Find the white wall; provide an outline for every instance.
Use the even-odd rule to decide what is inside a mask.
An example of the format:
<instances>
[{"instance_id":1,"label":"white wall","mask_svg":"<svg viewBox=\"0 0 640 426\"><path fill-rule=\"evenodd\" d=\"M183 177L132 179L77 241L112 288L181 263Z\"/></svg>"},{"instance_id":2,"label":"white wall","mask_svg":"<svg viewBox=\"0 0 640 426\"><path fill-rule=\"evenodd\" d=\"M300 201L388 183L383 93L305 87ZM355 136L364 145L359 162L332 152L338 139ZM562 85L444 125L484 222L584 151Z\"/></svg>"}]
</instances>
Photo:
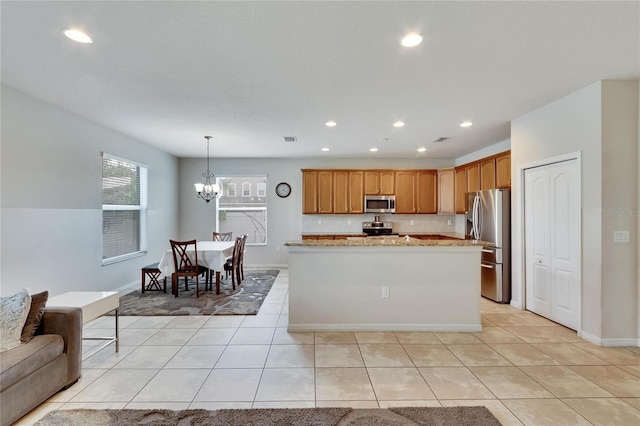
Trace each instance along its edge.
<instances>
[{"instance_id":1,"label":"white wall","mask_svg":"<svg viewBox=\"0 0 640 426\"><path fill-rule=\"evenodd\" d=\"M629 321L638 317L637 302L637 236L636 209L638 197L638 110L638 81L602 81L602 168L603 172L602 195L603 217L602 224L603 262L602 278L602 298L603 320L602 337L604 341L638 335L636 321ZM628 243L617 243L613 241L613 231L629 231L632 240Z\"/></svg>"},{"instance_id":2,"label":"white wall","mask_svg":"<svg viewBox=\"0 0 640 426\"><path fill-rule=\"evenodd\" d=\"M635 245L613 246L610 221L603 217L603 209L631 206L635 209L638 189L637 178L637 124L638 82L624 82L621 87L612 82L598 82L531 112L512 121L511 136L512 184L512 243L513 273L512 304L523 307L523 250L522 171L527 165L550 158L576 152L581 152L582 171L582 334L598 343L602 339L623 339L637 336L637 294L627 282L637 282ZM621 225L630 230L632 243L636 241L636 227L627 220ZM617 315L611 312L614 305L621 305L623 312ZM621 113L620 108L629 108L631 112ZM631 201L622 201L627 196Z\"/></svg>"},{"instance_id":3,"label":"white wall","mask_svg":"<svg viewBox=\"0 0 640 426\"><path fill-rule=\"evenodd\" d=\"M5 86L1 86L2 127L1 132L1 164L0 293L6 295L26 286L32 291L49 290L51 296L68 291L100 291L114 289L140 280L140 266L159 261L166 241L176 233L178 218L177 198L178 162L175 157L73 114ZM148 255L102 267L102 214L101 210L102 160L102 151L127 159L149 165Z\"/></svg>"},{"instance_id":4,"label":"white wall","mask_svg":"<svg viewBox=\"0 0 640 426\"><path fill-rule=\"evenodd\" d=\"M246 245L245 264L252 266L283 266L287 264L287 251L283 246L284 241L299 240L301 232L312 232L316 230L335 231L337 226L346 226L339 232L347 232L351 229L361 230L361 221L371 219L371 215L352 215L352 223L350 227L346 225L346 214L336 218L333 215L302 215L302 168L332 168L355 169L364 168L431 169L451 167L453 160L384 160L362 159L252 159L212 158L210 168L217 176L258 175L267 175L267 193L268 225L266 246L256 246ZM213 202L208 204L196 197L193 184L202 180L201 174L206 170L206 159L179 159L179 186L180 190L179 201L180 208L179 219L179 238L190 239L210 239L215 226L215 206ZM276 196L274 190L276 184L283 181L288 182L292 188L292 194L287 198L283 199ZM319 217L324 225L318 229L310 229L309 222ZM338 220L344 224L337 225ZM416 220L422 215L416 215Z\"/></svg>"},{"instance_id":5,"label":"white wall","mask_svg":"<svg viewBox=\"0 0 640 426\"><path fill-rule=\"evenodd\" d=\"M511 146L511 139L508 139L489 146L474 152L465 155L460 157L456 158L454 163L456 167L457 166L465 164L501 153L510 150Z\"/></svg>"}]
</instances>

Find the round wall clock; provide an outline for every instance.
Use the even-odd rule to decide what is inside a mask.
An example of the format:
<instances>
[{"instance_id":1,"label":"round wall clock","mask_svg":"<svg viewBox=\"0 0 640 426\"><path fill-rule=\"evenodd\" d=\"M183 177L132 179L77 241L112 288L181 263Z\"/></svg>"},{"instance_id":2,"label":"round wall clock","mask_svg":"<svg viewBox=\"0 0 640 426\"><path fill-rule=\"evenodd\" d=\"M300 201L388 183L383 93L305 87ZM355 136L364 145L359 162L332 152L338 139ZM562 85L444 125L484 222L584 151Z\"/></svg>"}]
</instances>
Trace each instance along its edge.
<instances>
[{"instance_id":1,"label":"round wall clock","mask_svg":"<svg viewBox=\"0 0 640 426\"><path fill-rule=\"evenodd\" d=\"M285 198L289 196L291 192L291 188L289 184L285 182L281 182L276 185L275 191L278 196L282 198Z\"/></svg>"}]
</instances>

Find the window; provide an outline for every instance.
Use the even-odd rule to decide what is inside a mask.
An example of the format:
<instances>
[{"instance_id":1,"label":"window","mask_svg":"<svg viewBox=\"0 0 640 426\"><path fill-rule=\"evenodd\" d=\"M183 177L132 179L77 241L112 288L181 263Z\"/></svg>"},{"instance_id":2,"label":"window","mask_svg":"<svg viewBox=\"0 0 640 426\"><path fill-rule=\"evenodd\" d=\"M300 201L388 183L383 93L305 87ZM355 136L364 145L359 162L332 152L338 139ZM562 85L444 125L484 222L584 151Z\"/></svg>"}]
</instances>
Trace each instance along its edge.
<instances>
[{"instance_id":1,"label":"window","mask_svg":"<svg viewBox=\"0 0 640 426\"><path fill-rule=\"evenodd\" d=\"M249 182L244 182L243 181L242 186L243 197L251 197L251 183Z\"/></svg>"},{"instance_id":2,"label":"window","mask_svg":"<svg viewBox=\"0 0 640 426\"><path fill-rule=\"evenodd\" d=\"M247 244L254 245L267 245L267 210L266 187L266 176L245 177L217 177L217 183L222 187L222 195L217 198L217 221L216 226L217 232L232 232L234 237L243 234L247 234ZM256 196L251 196L251 186L257 187ZM242 187L242 194L237 194L235 189L238 184Z\"/></svg>"},{"instance_id":3,"label":"window","mask_svg":"<svg viewBox=\"0 0 640 426\"><path fill-rule=\"evenodd\" d=\"M257 196L260 197L266 197L266 183L264 182L259 182L257 185Z\"/></svg>"},{"instance_id":4,"label":"window","mask_svg":"<svg viewBox=\"0 0 640 426\"><path fill-rule=\"evenodd\" d=\"M103 251L102 264L106 265L142 255L146 252L147 179L147 167L136 163L109 155L105 153L103 157L102 199L103 221Z\"/></svg>"},{"instance_id":5,"label":"window","mask_svg":"<svg viewBox=\"0 0 640 426\"><path fill-rule=\"evenodd\" d=\"M227 189L227 193L229 197L236 197L237 191L236 193L237 188L236 183L229 183L226 189ZM224 189L223 187L222 189Z\"/></svg>"}]
</instances>

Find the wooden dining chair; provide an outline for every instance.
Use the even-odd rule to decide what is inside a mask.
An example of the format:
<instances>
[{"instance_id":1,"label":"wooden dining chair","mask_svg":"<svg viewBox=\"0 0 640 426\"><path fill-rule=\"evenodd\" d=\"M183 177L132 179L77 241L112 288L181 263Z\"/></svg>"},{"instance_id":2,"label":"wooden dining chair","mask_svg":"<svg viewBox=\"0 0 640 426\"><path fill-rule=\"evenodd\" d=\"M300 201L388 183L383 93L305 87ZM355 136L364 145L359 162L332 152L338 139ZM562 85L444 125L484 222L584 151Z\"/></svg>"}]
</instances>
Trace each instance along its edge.
<instances>
[{"instance_id":1,"label":"wooden dining chair","mask_svg":"<svg viewBox=\"0 0 640 426\"><path fill-rule=\"evenodd\" d=\"M178 298L179 277L185 277L185 291L188 291L188 277L195 277L196 295L199 299L199 283L198 279L200 275L206 274L206 283L209 283L209 269L198 264L196 240L182 241L178 241L170 240L173 256L175 272L172 275L172 293ZM187 251L192 246L194 253L193 258L189 256Z\"/></svg>"},{"instance_id":2,"label":"wooden dining chair","mask_svg":"<svg viewBox=\"0 0 640 426\"><path fill-rule=\"evenodd\" d=\"M248 236L247 234L243 234L242 237L242 244L239 257L239 266L238 264L240 275L240 282L244 280L244 275L243 262L245 250L246 241Z\"/></svg>"},{"instance_id":3,"label":"wooden dining chair","mask_svg":"<svg viewBox=\"0 0 640 426\"><path fill-rule=\"evenodd\" d=\"M213 232L213 241L232 241L233 233L231 232L227 232L221 233L217 232Z\"/></svg>"},{"instance_id":4,"label":"wooden dining chair","mask_svg":"<svg viewBox=\"0 0 640 426\"><path fill-rule=\"evenodd\" d=\"M224 266L225 273L230 274L232 279L232 286L235 291L236 285L236 278L239 286L241 282L240 269L239 267L241 247L242 246L243 236L237 236L235 242L232 257L228 259Z\"/></svg>"}]
</instances>

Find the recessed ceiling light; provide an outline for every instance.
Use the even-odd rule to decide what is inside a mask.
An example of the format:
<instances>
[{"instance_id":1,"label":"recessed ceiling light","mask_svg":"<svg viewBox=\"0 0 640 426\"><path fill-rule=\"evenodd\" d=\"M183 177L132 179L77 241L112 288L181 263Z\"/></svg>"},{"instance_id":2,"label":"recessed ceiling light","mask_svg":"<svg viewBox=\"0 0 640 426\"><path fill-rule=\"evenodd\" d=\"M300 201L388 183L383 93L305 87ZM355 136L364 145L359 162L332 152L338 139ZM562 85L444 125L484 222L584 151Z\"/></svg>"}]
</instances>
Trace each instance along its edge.
<instances>
[{"instance_id":1,"label":"recessed ceiling light","mask_svg":"<svg viewBox=\"0 0 640 426\"><path fill-rule=\"evenodd\" d=\"M405 125L405 123L401 121L396 121L398 122L393 123L393 126L398 128L406 126Z\"/></svg>"},{"instance_id":2,"label":"recessed ceiling light","mask_svg":"<svg viewBox=\"0 0 640 426\"><path fill-rule=\"evenodd\" d=\"M416 150L419 152L425 152L428 150L424 147L421 147Z\"/></svg>"},{"instance_id":3,"label":"recessed ceiling light","mask_svg":"<svg viewBox=\"0 0 640 426\"><path fill-rule=\"evenodd\" d=\"M326 152L330 150L328 147L325 147L321 148L321 151Z\"/></svg>"},{"instance_id":4,"label":"recessed ceiling light","mask_svg":"<svg viewBox=\"0 0 640 426\"><path fill-rule=\"evenodd\" d=\"M401 42L402 46L407 47L414 47L418 45L422 42L423 39L421 35L417 33L412 33L408 34L403 38Z\"/></svg>"},{"instance_id":5,"label":"recessed ceiling light","mask_svg":"<svg viewBox=\"0 0 640 426\"><path fill-rule=\"evenodd\" d=\"M461 123L460 126L461 127L465 128L468 127L472 126L472 122L468 121L465 121Z\"/></svg>"},{"instance_id":6,"label":"recessed ceiling light","mask_svg":"<svg viewBox=\"0 0 640 426\"><path fill-rule=\"evenodd\" d=\"M378 148L374 147L373 147L368 150L371 152L377 152L378 150Z\"/></svg>"},{"instance_id":7,"label":"recessed ceiling light","mask_svg":"<svg viewBox=\"0 0 640 426\"><path fill-rule=\"evenodd\" d=\"M65 36L74 41L87 44L93 43L93 40L85 33L79 30L67 28L67 29L62 30L65 35Z\"/></svg>"},{"instance_id":8,"label":"recessed ceiling light","mask_svg":"<svg viewBox=\"0 0 640 426\"><path fill-rule=\"evenodd\" d=\"M330 127L334 127L338 124L337 123L333 121L329 121L325 123L325 126Z\"/></svg>"}]
</instances>

